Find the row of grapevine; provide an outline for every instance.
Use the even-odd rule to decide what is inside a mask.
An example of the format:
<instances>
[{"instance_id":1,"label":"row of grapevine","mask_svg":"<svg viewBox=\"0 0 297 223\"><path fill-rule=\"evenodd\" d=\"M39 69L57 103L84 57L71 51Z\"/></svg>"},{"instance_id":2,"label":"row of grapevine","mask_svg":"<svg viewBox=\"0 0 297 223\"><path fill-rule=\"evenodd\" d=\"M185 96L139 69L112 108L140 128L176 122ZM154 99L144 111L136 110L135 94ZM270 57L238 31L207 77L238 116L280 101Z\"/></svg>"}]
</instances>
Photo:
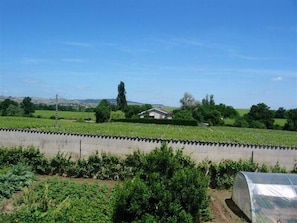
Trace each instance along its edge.
<instances>
[{"instance_id":1,"label":"row of grapevine","mask_svg":"<svg viewBox=\"0 0 297 223\"><path fill-rule=\"evenodd\" d=\"M191 140L213 142L226 142L267 145L291 146L296 147L296 132L289 131L273 130L229 127L212 127L210 128L194 126L159 125L155 124L125 123L115 122L98 124L94 123L72 122L61 120L58 123L58 127L55 126L55 120L20 117L4 117L0 116L1 128L7 128L30 129L54 132L60 132L102 135L135 137L154 138L170 139Z\"/></svg>"}]
</instances>

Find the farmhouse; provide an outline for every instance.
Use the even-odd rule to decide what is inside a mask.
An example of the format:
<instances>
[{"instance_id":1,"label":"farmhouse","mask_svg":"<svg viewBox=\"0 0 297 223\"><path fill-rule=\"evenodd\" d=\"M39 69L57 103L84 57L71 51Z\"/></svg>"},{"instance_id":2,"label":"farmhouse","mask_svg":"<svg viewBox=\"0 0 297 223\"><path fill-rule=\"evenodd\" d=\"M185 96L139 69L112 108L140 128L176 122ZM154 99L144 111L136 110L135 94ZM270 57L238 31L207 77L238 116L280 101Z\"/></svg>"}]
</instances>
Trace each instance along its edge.
<instances>
[{"instance_id":1,"label":"farmhouse","mask_svg":"<svg viewBox=\"0 0 297 223\"><path fill-rule=\"evenodd\" d=\"M170 119L172 118L172 114L159 108L151 108L151 109L144 111L143 111L140 113L139 114L140 118L143 118L148 117L154 119Z\"/></svg>"}]
</instances>

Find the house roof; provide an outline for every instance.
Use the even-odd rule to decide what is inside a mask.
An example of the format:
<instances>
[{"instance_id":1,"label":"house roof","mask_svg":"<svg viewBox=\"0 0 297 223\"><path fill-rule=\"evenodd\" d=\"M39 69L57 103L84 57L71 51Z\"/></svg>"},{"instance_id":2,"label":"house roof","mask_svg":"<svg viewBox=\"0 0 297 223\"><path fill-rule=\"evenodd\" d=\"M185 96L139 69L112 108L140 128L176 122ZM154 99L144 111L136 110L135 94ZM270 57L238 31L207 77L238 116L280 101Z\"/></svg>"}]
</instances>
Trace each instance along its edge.
<instances>
[{"instance_id":1,"label":"house roof","mask_svg":"<svg viewBox=\"0 0 297 223\"><path fill-rule=\"evenodd\" d=\"M139 112L139 115L143 115L143 114L151 112L155 112L160 113L164 115L169 115L169 112L163 110L158 108L151 108L151 109L144 111L143 110L140 114Z\"/></svg>"}]
</instances>

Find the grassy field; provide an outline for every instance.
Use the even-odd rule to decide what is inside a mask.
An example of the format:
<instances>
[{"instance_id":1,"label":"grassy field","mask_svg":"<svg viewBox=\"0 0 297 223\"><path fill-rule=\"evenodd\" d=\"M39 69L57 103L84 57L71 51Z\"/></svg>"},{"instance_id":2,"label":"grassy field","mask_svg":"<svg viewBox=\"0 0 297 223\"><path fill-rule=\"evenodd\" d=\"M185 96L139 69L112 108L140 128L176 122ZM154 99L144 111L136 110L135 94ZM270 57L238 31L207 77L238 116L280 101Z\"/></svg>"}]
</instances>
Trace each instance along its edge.
<instances>
[{"instance_id":1,"label":"grassy field","mask_svg":"<svg viewBox=\"0 0 297 223\"><path fill-rule=\"evenodd\" d=\"M88 134L108 135L117 136L140 137L152 138L171 139L190 140L214 142L224 142L245 143L267 145L297 146L297 132L277 130L254 129L229 127L200 127L182 126L164 125L150 124L116 123L111 122L98 124L96 123L89 123L66 120L58 120L58 127L55 127L55 120L50 119L36 118L12 117L6 117L0 116L0 127L5 128L21 128L34 129L46 131L51 131L68 132Z\"/></svg>"},{"instance_id":2,"label":"grassy field","mask_svg":"<svg viewBox=\"0 0 297 223\"><path fill-rule=\"evenodd\" d=\"M95 117L94 112L79 112L63 111L59 111L58 113L58 117L60 118L72 120L81 120L88 119L95 120ZM45 110L36 110L34 114L34 117L49 118L54 117L56 113L55 111Z\"/></svg>"},{"instance_id":3,"label":"grassy field","mask_svg":"<svg viewBox=\"0 0 297 223\"><path fill-rule=\"evenodd\" d=\"M236 109L240 116L242 116L246 114L251 110L249 109Z\"/></svg>"}]
</instances>

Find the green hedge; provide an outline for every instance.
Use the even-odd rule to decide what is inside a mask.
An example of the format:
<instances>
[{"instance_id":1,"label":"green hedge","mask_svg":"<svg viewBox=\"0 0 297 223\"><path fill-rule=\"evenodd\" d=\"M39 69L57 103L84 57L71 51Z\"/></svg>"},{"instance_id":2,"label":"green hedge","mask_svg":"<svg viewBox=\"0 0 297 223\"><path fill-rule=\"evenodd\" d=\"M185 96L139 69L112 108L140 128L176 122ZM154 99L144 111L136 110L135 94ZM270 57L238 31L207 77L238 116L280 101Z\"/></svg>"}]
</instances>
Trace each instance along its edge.
<instances>
[{"instance_id":1,"label":"green hedge","mask_svg":"<svg viewBox=\"0 0 297 223\"><path fill-rule=\"evenodd\" d=\"M144 165L148 162L147 157L145 154L139 151L135 151L131 154L127 154L126 157L121 157L106 153L95 153L84 159L73 160L70 155L66 154L60 153L48 160L38 149L31 148L27 149L20 148L0 148L0 168L11 165L15 165L18 163L22 163L31 166L33 171L36 173L46 175L57 175L73 177L96 178L102 180L123 180L129 178L134 177L138 171L142 169ZM277 162L274 167L269 168L268 166L255 163L250 160L241 160L237 161L231 160L223 160L218 163L213 162L209 160L205 160L195 165L206 175L210 177L209 186L215 189L228 189L232 187L235 176L239 171L247 171L252 172L256 171L261 172L275 172L284 173L286 172L297 173L297 165L291 170L287 170L283 168Z\"/></svg>"},{"instance_id":2,"label":"green hedge","mask_svg":"<svg viewBox=\"0 0 297 223\"><path fill-rule=\"evenodd\" d=\"M121 122L138 123L156 124L178 125L191 126L198 126L198 124L197 120L184 120L166 119L148 119L144 118L142 119L123 119L111 120L114 122Z\"/></svg>"}]
</instances>

